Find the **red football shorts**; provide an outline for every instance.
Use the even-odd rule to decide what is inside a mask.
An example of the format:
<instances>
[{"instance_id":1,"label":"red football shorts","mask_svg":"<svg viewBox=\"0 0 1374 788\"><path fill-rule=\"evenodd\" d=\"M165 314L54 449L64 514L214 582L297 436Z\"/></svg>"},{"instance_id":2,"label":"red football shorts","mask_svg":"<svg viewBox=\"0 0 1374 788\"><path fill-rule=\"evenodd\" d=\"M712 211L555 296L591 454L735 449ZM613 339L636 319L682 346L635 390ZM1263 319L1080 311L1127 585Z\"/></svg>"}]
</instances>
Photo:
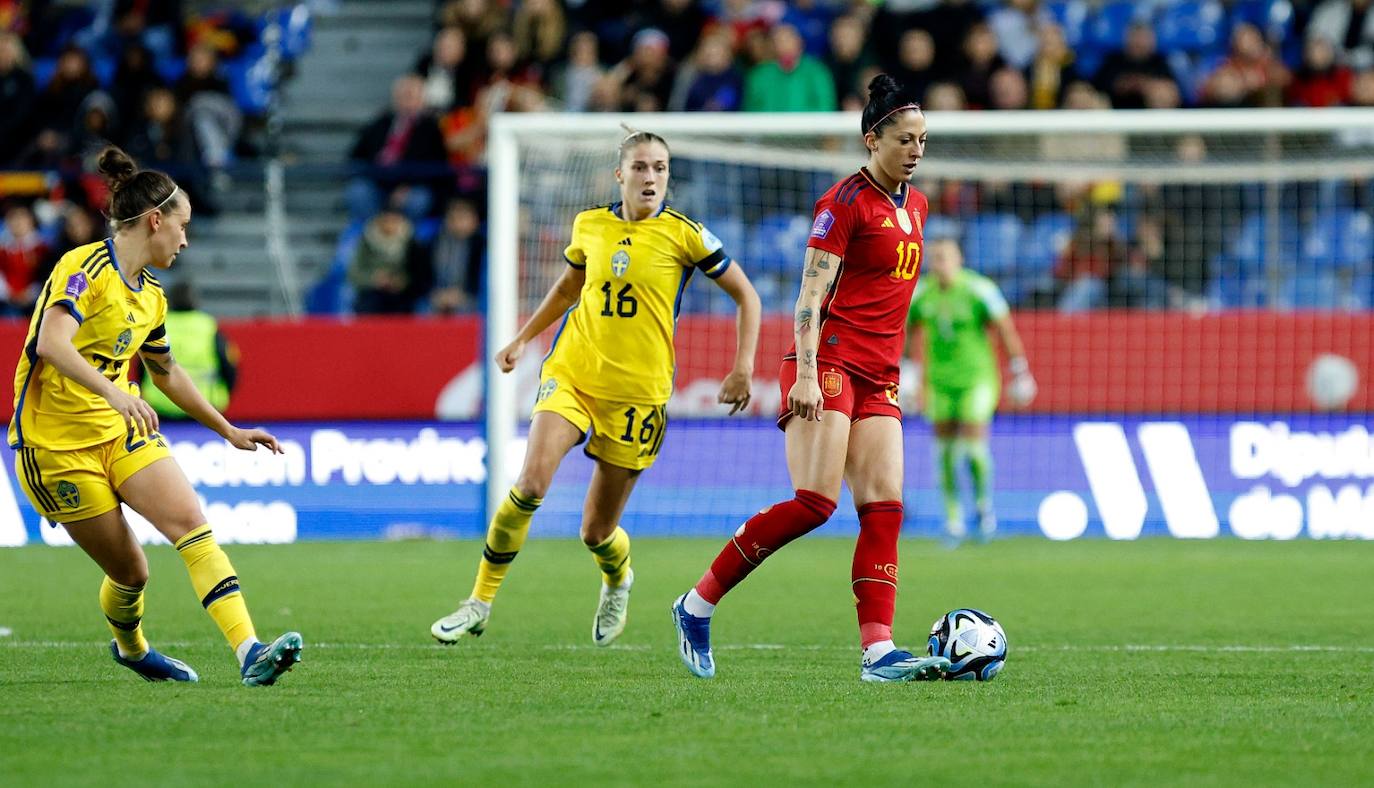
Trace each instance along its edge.
<instances>
[{"instance_id":1,"label":"red football shorts","mask_svg":"<svg viewBox=\"0 0 1374 788\"><path fill-rule=\"evenodd\" d=\"M843 413L852 423L873 416L889 416L900 419L901 411L898 402L898 384L894 382L879 382L852 374L840 367L822 362L819 370L824 409ZM797 366L795 359L783 359L779 374L781 394L781 404L776 423L783 430L793 415L788 407L788 395L796 380Z\"/></svg>"}]
</instances>

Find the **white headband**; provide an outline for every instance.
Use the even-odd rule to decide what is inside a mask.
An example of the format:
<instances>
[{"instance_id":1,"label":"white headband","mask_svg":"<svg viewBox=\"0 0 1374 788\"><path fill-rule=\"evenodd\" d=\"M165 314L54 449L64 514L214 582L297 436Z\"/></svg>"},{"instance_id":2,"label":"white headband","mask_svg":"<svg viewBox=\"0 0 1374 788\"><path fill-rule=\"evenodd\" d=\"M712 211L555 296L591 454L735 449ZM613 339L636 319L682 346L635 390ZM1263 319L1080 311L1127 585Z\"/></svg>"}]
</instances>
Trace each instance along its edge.
<instances>
[{"instance_id":1,"label":"white headband","mask_svg":"<svg viewBox=\"0 0 1374 788\"><path fill-rule=\"evenodd\" d=\"M157 205L135 216L124 219L115 219L114 221L118 223L123 223L132 221L160 209L170 201L179 191L179 186L174 186L174 190Z\"/></svg>"}]
</instances>

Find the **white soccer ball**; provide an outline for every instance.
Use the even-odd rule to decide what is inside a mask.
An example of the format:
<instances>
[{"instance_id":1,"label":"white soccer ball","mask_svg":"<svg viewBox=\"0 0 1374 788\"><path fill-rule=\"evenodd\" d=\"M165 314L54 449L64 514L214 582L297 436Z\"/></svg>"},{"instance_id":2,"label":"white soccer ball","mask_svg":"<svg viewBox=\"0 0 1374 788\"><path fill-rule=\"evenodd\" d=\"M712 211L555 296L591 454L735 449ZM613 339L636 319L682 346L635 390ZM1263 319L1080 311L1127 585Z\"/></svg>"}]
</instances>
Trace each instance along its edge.
<instances>
[{"instance_id":1,"label":"white soccer ball","mask_svg":"<svg viewBox=\"0 0 1374 788\"><path fill-rule=\"evenodd\" d=\"M928 642L928 655L945 657L952 664L945 678L949 680L972 680L985 681L993 679L1005 664L1007 653L1007 639L1003 628L994 618L982 611L963 607L952 611L934 621Z\"/></svg>"},{"instance_id":2,"label":"white soccer ball","mask_svg":"<svg viewBox=\"0 0 1374 788\"><path fill-rule=\"evenodd\" d=\"M1357 391L1359 386L1359 371L1355 364L1349 359L1343 356L1328 353L1319 355L1308 368L1306 378L1306 390L1314 403L1320 410L1335 410L1344 408Z\"/></svg>"}]
</instances>

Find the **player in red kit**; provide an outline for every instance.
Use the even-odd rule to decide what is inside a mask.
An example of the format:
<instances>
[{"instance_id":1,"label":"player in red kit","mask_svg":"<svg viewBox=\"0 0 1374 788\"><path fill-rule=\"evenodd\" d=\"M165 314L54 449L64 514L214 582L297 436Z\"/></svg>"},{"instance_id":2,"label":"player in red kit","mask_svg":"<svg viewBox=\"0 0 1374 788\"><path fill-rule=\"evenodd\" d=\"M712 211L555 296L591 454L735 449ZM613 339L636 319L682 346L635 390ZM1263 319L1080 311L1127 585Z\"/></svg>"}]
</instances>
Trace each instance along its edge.
<instances>
[{"instance_id":1,"label":"player in red kit","mask_svg":"<svg viewBox=\"0 0 1374 788\"><path fill-rule=\"evenodd\" d=\"M898 385L906 316L921 263L922 231L928 212L928 200L908 183L925 150L926 122L920 106L901 97L896 81L880 74L869 83L869 99L862 116L863 139L870 152L867 166L832 187L817 201L795 316L795 345L783 360L780 378L784 398L778 423L785 433L786 455L795 497L763 509L739 528L694 588L674 601L672 611L680 642L679 654L693 675L709 679L715 673L708 628L716 604L768 556L824 523L835 510L843 481L848 480L861 523L851 572L863 653L860 678L866 681L887 682L942 678L950 662L938 657L920 657L895 646L891 635L898 575L897 548L902 519L903 454Z\"/></svg>"}]
</instances>

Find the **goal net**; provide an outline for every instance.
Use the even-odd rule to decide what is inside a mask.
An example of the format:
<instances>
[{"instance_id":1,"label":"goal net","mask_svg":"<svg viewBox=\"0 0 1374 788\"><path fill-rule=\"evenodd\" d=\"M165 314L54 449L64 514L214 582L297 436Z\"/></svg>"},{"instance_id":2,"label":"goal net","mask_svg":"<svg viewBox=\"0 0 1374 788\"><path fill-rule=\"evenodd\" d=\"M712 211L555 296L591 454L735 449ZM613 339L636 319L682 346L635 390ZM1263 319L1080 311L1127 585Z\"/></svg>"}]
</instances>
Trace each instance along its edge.
<instances>
[{"instance_id":1,"label":"goal net","mask_svg":"<svg viewBox=\"0 0 1374 788\"><path fill-rule=\"evenodd\" d=\"M958 240L967 267L993 280L1010 306L1040 391L1031 405L1017 410L1004 401L992 425L993 499L1004 532L1124 538L1153 533L1195 536L1359 535L1359 522L1374 521L1374 443L1368 439L1374 296L1374 111L1339 111L943 113L928 116L929 144L914 183L931 201L925 237ZM566 267L562 256L576 212L619 199L613 172L623 124L664 135L672 151L669 204L707 226L752 279L765 308L752 403L746 414L729 418L715 396L735 354L734 302L709 279L695 275L682 294L676 335L677 365L668 432L655 467L642 477L625 515L626 524L650 533L725 535L760 507L791 495L776 416L780 357L791 341L792 311L815 198L866 161L856 114L499 115L491 131L491 239L488 345L504 345ZM515 475L551 329L511 376L488 375L486 399L491 466L489 500L498 500ZM933 535L945 522L930 426L914 399L917 381L903 381L906 412L905 498L909 533ZM566 461L540 515L544 534L576 534L591 463L576 453ZM851 534L857 523L847 491L829 531Z\"/></svg>"}]
</instances>

